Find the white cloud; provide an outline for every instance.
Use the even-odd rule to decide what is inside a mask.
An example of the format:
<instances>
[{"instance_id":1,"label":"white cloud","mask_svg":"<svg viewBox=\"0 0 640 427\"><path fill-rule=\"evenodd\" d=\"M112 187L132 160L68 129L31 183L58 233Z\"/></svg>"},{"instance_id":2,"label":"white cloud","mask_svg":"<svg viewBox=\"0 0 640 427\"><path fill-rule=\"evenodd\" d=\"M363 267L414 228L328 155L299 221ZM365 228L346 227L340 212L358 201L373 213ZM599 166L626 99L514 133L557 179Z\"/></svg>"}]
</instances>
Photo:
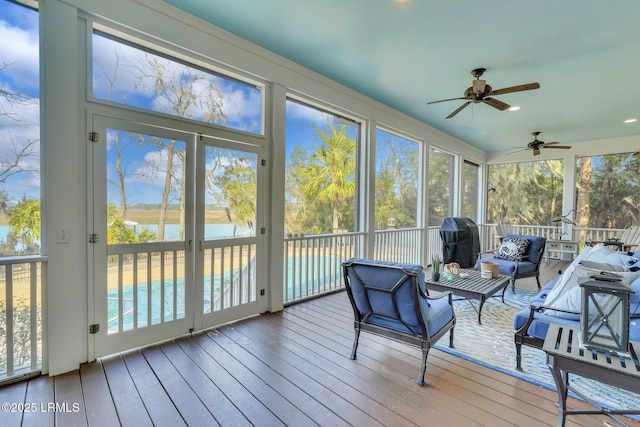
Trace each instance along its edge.
<instances>
[{"instance_id":1,"label":"white cloud","mask_svg":"<svg viewBox=\"0 0 640 427\"><path fill-rule=\"evenodd\" d=\"M5 21L0 21L0 67L4 65L6 66L2 73L3 80L11 79L17 87L39 88L39 52L38 31L29 31L12 26Z\"/></svg>"},{"instance_id":2,"label":"white cloud","mask_svg":"<svg viewBox=\"0 0 640 427\"><path fill-rule=\"evenodd\" d=\"M286 107L286 114L288 118L297 119L301 119L310 121L316 125L321 126L326 125L326 115L319 110L301 104L296 102L287 102Z\"/></svg>"}]
</instances>

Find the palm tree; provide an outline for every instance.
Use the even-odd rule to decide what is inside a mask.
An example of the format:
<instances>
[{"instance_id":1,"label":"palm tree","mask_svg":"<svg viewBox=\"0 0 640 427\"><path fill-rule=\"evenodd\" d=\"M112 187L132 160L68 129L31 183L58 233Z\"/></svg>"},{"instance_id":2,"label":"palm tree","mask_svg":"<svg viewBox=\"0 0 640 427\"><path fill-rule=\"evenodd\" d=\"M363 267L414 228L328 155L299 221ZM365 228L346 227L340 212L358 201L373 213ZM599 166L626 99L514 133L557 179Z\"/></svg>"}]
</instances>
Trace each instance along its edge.
<instances>
[{"instance_id":1,"label":"palm tree","mask_svg":"<svg viewBox=\"0 0 640 427\"><path fill-rule=\"evenodd\" d=\"M309 197L313 197L321 201L331 203L333 212L332 225L333 233L337 233L339 229L341 216L340 208L341 202L355 194L355 184L356 148L355 141L347 135L344 124L337 130L332 123L328 123L328 131L316 128L316 133L322 139L322 144L312 155L310 163L301 169L302 178L305 183L302 188L303 193Z\"/></svg>"}]
</instances>

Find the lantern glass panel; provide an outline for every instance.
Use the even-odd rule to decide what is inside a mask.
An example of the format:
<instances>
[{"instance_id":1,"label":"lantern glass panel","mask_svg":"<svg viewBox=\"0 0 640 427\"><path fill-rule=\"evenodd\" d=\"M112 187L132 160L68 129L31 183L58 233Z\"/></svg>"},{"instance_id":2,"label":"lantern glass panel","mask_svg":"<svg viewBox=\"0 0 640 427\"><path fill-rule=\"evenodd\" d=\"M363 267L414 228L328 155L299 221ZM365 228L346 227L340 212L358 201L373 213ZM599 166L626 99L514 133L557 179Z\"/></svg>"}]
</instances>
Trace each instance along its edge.
<instances>
[{"instance_id":1,"label":"lantern glass panel","mask_svg":"<svg viewBox=\"0 0 640 427\"><path fill-rule=\"evenodd\" d=\"M590 349L624 355L628 354L629 326L629 296L633 289L620 282L609 282L593 280L581 284L582 290L581 337L582 345Z\"/></svg>"}]
</instances>

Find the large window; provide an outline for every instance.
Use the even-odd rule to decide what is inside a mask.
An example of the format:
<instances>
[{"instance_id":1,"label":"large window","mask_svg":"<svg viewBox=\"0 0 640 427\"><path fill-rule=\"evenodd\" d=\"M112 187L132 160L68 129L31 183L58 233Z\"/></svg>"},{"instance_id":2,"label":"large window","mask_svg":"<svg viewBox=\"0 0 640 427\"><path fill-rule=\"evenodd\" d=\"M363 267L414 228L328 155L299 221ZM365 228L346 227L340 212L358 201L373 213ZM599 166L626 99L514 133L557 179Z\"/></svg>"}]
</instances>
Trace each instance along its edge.
<instances>
[{"instance_id":1,"label":"large window","mask_svg":"<svg viewBox=\"0 0 640 427\"><path fill-rule=\"evenodd\" d=\"M377 128L376 133L375 207L375 226L376 230L391 228L413 228L417 226L418 174L418 162L419 148L418 143Z\"/></svg>"},{"instance_id":2,"label":"large window","mask_svg":"<svg viewBox=\"0 0 640 427\"><path fill-rule=\"evenodd\" d=\"M359 124L330 113L289 99L286 105L286 165L285 232L292 235L337 233L355 231L356 168L357 142L359 131Z\"/></svg>"},{"instance_id":3,"label":"large window","mask_svg":"<svg viewBox=\"0 0 640 427\"><path fill-rule=\"evenodd\" d=\"M41 252L40 150L39 95L39 28L37 11L11 2L0 0L0 256L9 256L37 254Z\"/></svg>"},{"instance_id":4,"label":"large window","mask_svg":"<svg viewBox=\"0 0 640 427\"><path fill-rule=\"evenodd\" d=\"M93 36L93 97L131 106L214 124L257 134L262 133L262 89L253 85L159 54L100 32L95 32Z\"/></svg>"},{"instance_id":5,"label":"large window","mask_svg":"<svg viewBox=\"0 0 640 427\"><path fill-rule=\"evenodd\" d=\"M541 225L548 225L551 218L562 214L562 200L564 164L562 160L548 160L541 161L491 165L488 168L487 217L487 223L503 223Z\"/></svg>"},{"instance_id":6,"label":"large window","mask_svg":"<svg viewBox=\"0 0 640 427\"><path fill-rule=\"evenodd\" d=\"M428 219L429 226L437 226L441 225L444 218L453 215L453 197L454 193L453 188L454 181L453 180L455 169L455 160L454 156L434 148L430 148L429 155L429 221Z\"/></svg>"},{"instance_id":7,"label":"large window","mask_svg":"<svg viewBox=\"0 0 640 427\"><path fill-rule=\"evenodd\" d=\"M576 200L577 214L576 219L579 226L601 228L626 228L632 225L640 224L640 158L639 153L622 153L606 155L577 158L576 163Z\"/></svg>"},{"instance_id":8,"label":"large window","mask_svg":"<svg viewBox=\"0 0 640 427\"><path fill-rule=\"evenodd\" d=\"M476 222L477 222L479 185L479 165L464 160L463 166L462 183L462 187L461 191L462 197L461 216L469 218Z\"/></svg>"}]
</instances>

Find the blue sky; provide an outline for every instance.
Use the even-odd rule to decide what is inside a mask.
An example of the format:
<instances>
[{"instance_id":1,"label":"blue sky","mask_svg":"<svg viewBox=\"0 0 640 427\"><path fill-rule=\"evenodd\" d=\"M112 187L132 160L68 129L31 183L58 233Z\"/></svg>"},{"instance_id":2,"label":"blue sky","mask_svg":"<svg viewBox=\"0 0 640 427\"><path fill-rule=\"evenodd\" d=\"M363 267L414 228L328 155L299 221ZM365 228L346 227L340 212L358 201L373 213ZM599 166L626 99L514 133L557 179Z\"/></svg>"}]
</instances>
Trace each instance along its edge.
<instances>
[{"instance_id":1,"label":"blue sky","mask_svg":"<svg viewBox=\"0 0 640 427\"><path fill-rule=\"evenodd\" d=\"M9 102L5 97L0 97L0 162L3 169L16 158L16 153L31 141L39 140L39 71L38 15L33 10L0 0L0 69L0 89L10 93L20 92L23 96L22 103ZM40 193L39 173L24 172L7 179L4 183L0 183L0 190L9 194L14 201L24 197L39 197ZM40 170L39 143L31 146L34 151L27 157L22 158L20 165L25 170Z\"/></svg>"}]
</instances>

